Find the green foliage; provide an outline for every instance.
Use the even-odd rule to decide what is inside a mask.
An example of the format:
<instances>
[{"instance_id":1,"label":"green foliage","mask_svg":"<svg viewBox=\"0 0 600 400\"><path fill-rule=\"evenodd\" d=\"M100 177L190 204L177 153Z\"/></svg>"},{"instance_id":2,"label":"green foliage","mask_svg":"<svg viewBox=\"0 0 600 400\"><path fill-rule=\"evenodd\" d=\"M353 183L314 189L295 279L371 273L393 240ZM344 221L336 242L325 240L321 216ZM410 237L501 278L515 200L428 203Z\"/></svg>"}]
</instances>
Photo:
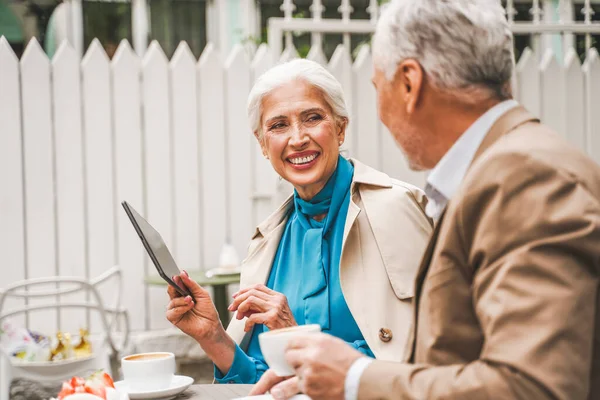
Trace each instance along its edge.
<instances>
[{"instance_id":1,"label":"green foliage","mask_svg":"<svg viewBox=\"0 0 600 400\"><path fill-rule=\"evenodd\" d=\"M310 50L311 46L307 44L306 44L298 47L297 50L298 53L301 58L306 58Z\"/></svg>"},{"instance_id":2,"label":"green foliage","mask_svg":"<svg viewBox=\"0 0 600 400\"><path fill-rule=\"evenodd\" d=\"M131 3L125 3L91 2L83 1L84 28L84 39L86 47L90 44L93 38L98 38L102 44L107 44L118 45L121 39L125 38L131 41Z\"/></svg>"}]
</instances>

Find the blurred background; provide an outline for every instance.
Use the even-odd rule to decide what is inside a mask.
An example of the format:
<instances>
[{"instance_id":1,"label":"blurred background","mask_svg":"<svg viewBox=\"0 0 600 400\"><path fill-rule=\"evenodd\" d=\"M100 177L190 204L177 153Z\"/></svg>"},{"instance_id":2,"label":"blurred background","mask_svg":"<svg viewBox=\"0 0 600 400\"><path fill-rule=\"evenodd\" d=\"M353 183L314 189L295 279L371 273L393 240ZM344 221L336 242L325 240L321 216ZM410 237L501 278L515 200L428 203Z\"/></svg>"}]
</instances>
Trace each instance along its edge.
<instances>
[{"instance_id":1,"label":"blurred background","mask_svg":"<svg viewBox=\"0 0 600 400\"><path fill-rule=\"evenodd\" d=\"M313 6L313 0L295 0L288 5L283 0L53 0L0 0L0 34L6 37L17 54L22 54L24 47L33 36L38 39L49 56L53 55L62 40L67 39L82 55L89 46L93 38L98 38L111 58L122 38L134 44L137 53L141 55L152 40L157 40L169 58L181 40L187 42L195 56L199 57L208 41L215 43L225 53L236 43L262 43L268 40L268 20L272 17L284 17L289 7L292 18L310 18L317 12L322 19L346 18L364 20L372 18L375 11L371 0L351 0L346 3L340 0L321 0L318 6ZM517 0L511 1L501 0L510 9L512 18L519 22L585 22L587 14L585 0ZM310 34L296 31L293 39L299 54L306 56L310 48ZM326 56L330 57L337 45L343 41L342 34L325 34L323 48ZM517 59L525 47L532 46L530 35L519 35L515 42ZM591 0L590 21L600 21L600 0ZM351 36L352 50L369 39L369 35L357 33ZM575 46L582 57L585 52L585 36L580 34L573 37ZM545 44L559 50L564 46L557 36L547 40ZM592 35L593 46L599 47L599 35ZM352 7L347 14L346 6ZM379 5L386 0L378 0Z\"/></svg>"},{"instance_id":2,"label":"blurred background","mask_svg":"<svg viewBox=\"0 0 600 400\"><path fill-rule=\"evenodd\" d=\"M114 345L106 349L116 375L118 355L142 351L160 350L176 352L180 372L194 376L198 382L211 381L213 367L196 344L165 321L166 285L157 274L119 203L125 199L160 232L180 267L192 272L194 278L211 290L224 324L228 322L228 294L239 285L239 267L256 226L278 207L291 190L260 154L246 119L246 98L255 79L276 63L302 56L324 64L341 83L351 115L343 153L407 182L423 188L426 173L410 171L401 152L378 119L372 73L370 39L385 0L0 0L0 253L3 261L0 288L0 324L10 319L15 326L55 338L57 331L77 333L83 327L92 337L111 338ZM516 63L513 85L515 98L572 143L600 163L600 0L502 0L514 36ZM0 357L0 400L14 369L14 356ZM23 285L43 280L48 299L32 298ZM86 292L63 291L66 276L90 285ZM97 311L108 313L111 306L125 321L102 324ZM71 300L87 304L87 309L66 310L65 304ZM210 272L227 265L233 269L222 276L210 276ZM91 286L97 290L101 305L92 304Z\"/></svg>"}]
</instances>

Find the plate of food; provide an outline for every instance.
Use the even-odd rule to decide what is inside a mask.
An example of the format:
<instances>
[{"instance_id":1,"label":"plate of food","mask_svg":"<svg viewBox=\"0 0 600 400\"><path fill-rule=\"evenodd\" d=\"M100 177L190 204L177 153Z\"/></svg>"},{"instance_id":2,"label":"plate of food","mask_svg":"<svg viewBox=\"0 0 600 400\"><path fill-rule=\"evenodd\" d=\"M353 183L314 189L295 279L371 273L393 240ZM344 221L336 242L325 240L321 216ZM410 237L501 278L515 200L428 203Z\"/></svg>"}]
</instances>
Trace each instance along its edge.
<instances>
[{"instance_id":1,"label":"plate of food","mask_svg":"<svg viewBox=\"0 0 600 400\"><path fill-rule=\"evenodd\" d=\"M75 376L67 381L63 382L61 390L56 399L50 400L129 400L127 394L121 392L116 389L112 378L107 372L99 371L86 378Z\"/></svg>"}]
</instances>

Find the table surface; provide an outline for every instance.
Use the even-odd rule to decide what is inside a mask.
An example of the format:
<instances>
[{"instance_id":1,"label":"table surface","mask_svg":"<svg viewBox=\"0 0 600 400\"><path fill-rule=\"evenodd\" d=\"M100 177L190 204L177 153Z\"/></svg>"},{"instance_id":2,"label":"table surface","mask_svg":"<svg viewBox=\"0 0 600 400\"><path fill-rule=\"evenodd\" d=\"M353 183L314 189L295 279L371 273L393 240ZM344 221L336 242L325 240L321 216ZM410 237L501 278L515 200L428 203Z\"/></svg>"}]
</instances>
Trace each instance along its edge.
<instances>
[{"instance_id":1,"label":"table surface","mask_svg":"<svg viewBox=\"0 0 600 400\"><path fill-rule=\"evenodd\" d=\"M239 283L240 279L240 274L224 275L211 277L211 278L206 277L205 271L193 270L195 271L188 271L191 278L196 281L199 285L204 286L219 286L237 283ZM163 280L160 276L156 275L150 275L145 278L145 282L150 285L155 285L166 286L167 282Z\"/></svg>"},{"instance_id":2,"label":"table surface","mask_svg":"<svg viewBox=\"0 0 600 400\"><path fill-rule=\"evenodd\" d=\"M230 400L246 396L248 395L253 385L223 384L206 384L202 385L193 385L184 392L178 396L175 400Z\"/></svg>"}]
</instances>

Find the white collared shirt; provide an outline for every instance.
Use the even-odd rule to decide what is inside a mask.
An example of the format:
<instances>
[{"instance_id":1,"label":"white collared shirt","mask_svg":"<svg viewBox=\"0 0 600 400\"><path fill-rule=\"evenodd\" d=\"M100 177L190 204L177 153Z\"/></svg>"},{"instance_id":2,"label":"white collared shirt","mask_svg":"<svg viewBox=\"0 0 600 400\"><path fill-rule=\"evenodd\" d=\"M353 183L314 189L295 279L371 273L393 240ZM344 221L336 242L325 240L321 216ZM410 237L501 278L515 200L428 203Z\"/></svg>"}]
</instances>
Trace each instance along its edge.
<instances>
[{"instance_id":1,"label":"white collared shirt","mask_svg":"<svg viewBox=\"0 0 600 400\"><path fill-rule=\"evenodd\" d=\"M428 175L425 191L429 201L426 207L426 213L432 219L437 220L449 201L455 194L463 180L468 168L483 140L496 121L504 114L518 105L516 100L506 100L492 107L472 124L459 138Z\"/></svg>"},{"instance_id":2,"label":"white collared shirt","mask_svg":"<svg viewBox=\"0 0 600 400\"><path fill-rule=\"evenodd\" d=\"M437 221L448 202L454 196L465 176L466 172L483 140L491 128L501 116L518 105L516 100L506 100L492 107L472 124L459 138L445 155L441 159L428 176L425 191L429 201L426 207L426 214L431 218ZM357 400L358 390L362 373L373 360L365 357L361 357L353 363L345 379L345 400Z\"/></svg>"}]
</instances>

